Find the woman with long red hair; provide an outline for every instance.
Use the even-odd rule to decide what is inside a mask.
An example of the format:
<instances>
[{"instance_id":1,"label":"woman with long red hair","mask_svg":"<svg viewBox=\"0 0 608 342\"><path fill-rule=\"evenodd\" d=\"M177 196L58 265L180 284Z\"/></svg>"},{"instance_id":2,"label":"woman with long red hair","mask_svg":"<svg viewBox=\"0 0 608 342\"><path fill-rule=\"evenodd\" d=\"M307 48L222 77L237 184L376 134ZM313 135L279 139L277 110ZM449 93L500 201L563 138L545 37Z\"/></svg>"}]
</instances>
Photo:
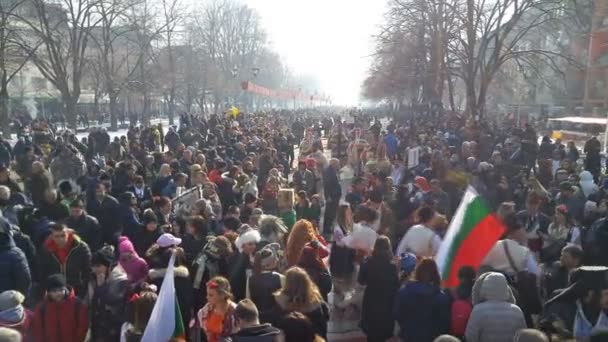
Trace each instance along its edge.
<instances>
[{"instance_id":1,"label":"woman with long red hair","mask_svg":"<svg viewBox=\"0 0 608 342\"><path fill-rule=\"evenodd\" d=\"M285 255L287 263L287 268L296 265L299 261L305 246L309 243L316 241L319 243L319 254L320 258L324 258L328 256L328 252L326 249L327 244L323 237L318 233L311 222L306 220L300 220L296 222L289 235L286 246Z\"/></svg>"}]
</instances>

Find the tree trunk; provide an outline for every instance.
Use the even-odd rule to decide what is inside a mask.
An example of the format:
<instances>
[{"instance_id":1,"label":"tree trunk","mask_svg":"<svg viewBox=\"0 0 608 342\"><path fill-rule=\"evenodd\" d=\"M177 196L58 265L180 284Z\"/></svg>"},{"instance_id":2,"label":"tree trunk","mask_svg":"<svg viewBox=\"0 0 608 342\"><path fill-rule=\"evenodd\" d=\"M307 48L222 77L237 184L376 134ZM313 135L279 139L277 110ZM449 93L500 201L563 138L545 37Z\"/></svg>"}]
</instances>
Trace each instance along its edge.
<instances>
[{"instance_id":1,"label":"tree trunk","mask_svg":"<svg viewBox=\"0 0 608 342\"><path fill-rule=\"evenodd\" d=\"M77 130L77 116L76 111L77 97L69 95L64 95L63 98L65 112L65 116L68 128L69 128L75 131Z\"/></svg>"},{"instance_id":2,"label":"tree trunk","mask_svg":"<svg viewBox=\"0 0 608 342\"><path fill-rule=\"evenodd\" d=\"M111 131L117 131L118 129L118 111L117 98L118 94L109 94L109 103L111 127Z\"/></svg>"},{"instance_id":3,"label":"tree trunk","mask_svg":"<svg viewBox=\"0 0 608 342\"><path fill-rule=\"evenodd\" d=\"M2 136L6 139L10 139L11 131L10 131L9 108L9 97L7 83L3 81L0 91L0 124L2 128Z\"/></svg>"}]
</instances>

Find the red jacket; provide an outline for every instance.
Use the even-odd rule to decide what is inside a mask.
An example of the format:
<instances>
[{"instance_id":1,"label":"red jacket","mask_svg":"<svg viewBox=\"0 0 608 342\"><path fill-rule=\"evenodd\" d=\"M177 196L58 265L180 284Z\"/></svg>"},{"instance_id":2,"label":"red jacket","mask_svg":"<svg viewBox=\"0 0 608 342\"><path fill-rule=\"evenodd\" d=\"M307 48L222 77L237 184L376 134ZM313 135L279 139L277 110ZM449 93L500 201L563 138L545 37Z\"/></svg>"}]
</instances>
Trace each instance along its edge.
<instances>
[{"instance_id":1,"label":"red jacket","mask_svg":"<svg viewBox=\"0 0 608 342\"><path fill-rule=\"evenodd\" d=\"M46 299L41 303L37 305L34 315L32 326L33 342L83 342L86 337L89 323L86 305L79 299L75 295L72 290L62 302L53 302Z\"/></svg>"}]
</instances>

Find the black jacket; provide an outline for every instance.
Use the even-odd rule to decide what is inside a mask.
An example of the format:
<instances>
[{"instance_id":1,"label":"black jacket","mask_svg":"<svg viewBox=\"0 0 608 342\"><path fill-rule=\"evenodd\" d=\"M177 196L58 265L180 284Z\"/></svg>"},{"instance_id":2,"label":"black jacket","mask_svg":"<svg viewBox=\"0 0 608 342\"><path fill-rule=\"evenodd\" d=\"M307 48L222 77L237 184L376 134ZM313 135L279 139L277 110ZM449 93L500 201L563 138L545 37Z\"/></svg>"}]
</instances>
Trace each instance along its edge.
<instances>
[{"instance_id":1,"label":"black jacket","mask_svg":"<svg viewBox=\"0 0 608 342\"><path fill-rule=\"evenodd\" d=\"M47 279L51 275L59 273L64 275L69 286L73 288L77 295L81 298L86 292L87 286L91 269L91 253L88 245L72 232L73 239L72 246L68 253L64 266L52 250L53 243L50 236L45 242L38 256L38 265L39 275L38 279L40 283L45 284Z\"/></svg>"},{"instance_id":2,"label":"black jacket","mask_svg":"<svg viewBox=\"0 0 608 342\"><path fill-rule=\"evenodd\" d=\"M85 213L79 217L75 217L71 216L66 219L65 223L67 226L75 231L77 235L81 237L83 241L87 243L91 251L96 251L102 247L102 243L101 228L97 219L94 217Z\"/></svg>"},{"instance_id":3,"label":"black jacket","mask_svg":"<svg viewBox=\"0 0 608 342\"><path fill-rule=\"evenodd\" d=\"M329 319L329 308L327 302L321 302L317 303L311 303L300 309L300 312L310 319L315 329L316 334L327 340L327 326ZM273 320L273 325L280 326L278 325L285 316L292 312L292 310L288 309L287 299L282 294L274 296L277 306L275 310L275 314ZM386 315L383 319L387 319Z\"/></svg>"},{"instance_id":4,"label":"black jacket","mask_svg":"<svg viewBox=\"0 0 608 342\"><path fill-rule=\"evenodd\" d=\"M260 322L265 323L272 322L273 309L275 308L275 302L273 294L277 291L281 289L282 286L280 274L275 272L266 272L252 275L249 280L249 287L250 297L258 309Z\"/></svg>"},{"instance_id":5,"label":"black jacket","mask_svg":"<svg viewBox=\"0 0 608 342\"><path fill-rule=\"evenodd\" d=\"M224 340L226 342L279 342L279 336L282 334L280 330L276 328L269 324L261 324L254 326L250 327L241 329L235 334L229 337Z\"/></svg>"},{"instance_id":6,"label":"black jacket","mask_svg":"<svg viewBox=\"0 0 608 342\"><path fill-rule=\"evenodd\" d=\"M334 202L338 202L341 197L341 189L340 182L338 176L337 171L330 167L325 169L323 177L324 189L325 196L326 200Z\"/></svg>"},{"instance_id":7,"label":"black jacket","mask_svg":"<svg viewBox=\"0 0 608 342\"><path fill-rule=\"evenodd\" d=\"M100 204L96 199L89 201L87 208L87 212L98 220L102 231L102 236L104 241L113 245L116 243L115 235L120 231L119 218L117 214L119 209L119 203L114 197L107 195Z\"/></svg>"},{"instance_id":8,"label":"black jacket","mask_svg":"<svg viewBox=\"0 0 608 342\"><path fill-rule=\"evenodd\" d=\"M16 290L27 296L31 285L31 278L30 269L25 255L15 244L10 226L6 221L0 221L0 292L8 290Z\"/></svg>"},{"instance_id":9,"label":"black jacket","mask_svg":"<svg viewBox=\"0 0 608 342\"><path fill-rule=\"evenodd\" d=\"M143 204L147 203L151 203L152 199L152 192L149 186L144 186L143 192L143 196L139 197L138 198L138 194L135 189L135 186L131 186L127 188L127 192L131 192L135 195L136 199L137 197L138 207L143 208Z\"/></svg>"}]
</instances>

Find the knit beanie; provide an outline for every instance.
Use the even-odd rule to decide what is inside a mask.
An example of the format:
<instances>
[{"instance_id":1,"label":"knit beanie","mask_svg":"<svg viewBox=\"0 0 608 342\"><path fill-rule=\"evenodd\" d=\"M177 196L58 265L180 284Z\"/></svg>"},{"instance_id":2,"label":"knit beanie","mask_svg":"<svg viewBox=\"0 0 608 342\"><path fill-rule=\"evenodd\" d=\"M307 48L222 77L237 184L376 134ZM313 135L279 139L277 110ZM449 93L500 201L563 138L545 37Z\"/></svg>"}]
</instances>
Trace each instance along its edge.
<instances>
[{"instance_id":1,"label":"knit beanie","mask_svg":"<svg viewBox=\"0 0 608 342\"><path fill-rule=\"evenodd\" d=\"M95 266L96 265L102 265L108 267L110 267L114 262L114 256L111 250L103 248L93 254L91 261L91 265Z\"/></svg>"},{"instance_id":2,"label":"knit beanie","mask_svg":"<svg viewBox=\"0 0 608 342\"><path fill-rule=\"evenodd\" d=\"M46 290L49 291L66 288L67 286L66 280L64 276L61 274L53 274L47 278L46 285Z\"/></svg>"},{"instance_id":3,"label":"knit beanie","mask_svg":"<svg viewBox=\"0 0 608 342\"><path fill-rule=\"evenodd\" d=\"M272 270L276 269L279 260L278 253L280 249L280 245L277 243L272 243L265 246L255 254L260 259L260 263L262 270Z\"/></svg>"}]
</instances>

